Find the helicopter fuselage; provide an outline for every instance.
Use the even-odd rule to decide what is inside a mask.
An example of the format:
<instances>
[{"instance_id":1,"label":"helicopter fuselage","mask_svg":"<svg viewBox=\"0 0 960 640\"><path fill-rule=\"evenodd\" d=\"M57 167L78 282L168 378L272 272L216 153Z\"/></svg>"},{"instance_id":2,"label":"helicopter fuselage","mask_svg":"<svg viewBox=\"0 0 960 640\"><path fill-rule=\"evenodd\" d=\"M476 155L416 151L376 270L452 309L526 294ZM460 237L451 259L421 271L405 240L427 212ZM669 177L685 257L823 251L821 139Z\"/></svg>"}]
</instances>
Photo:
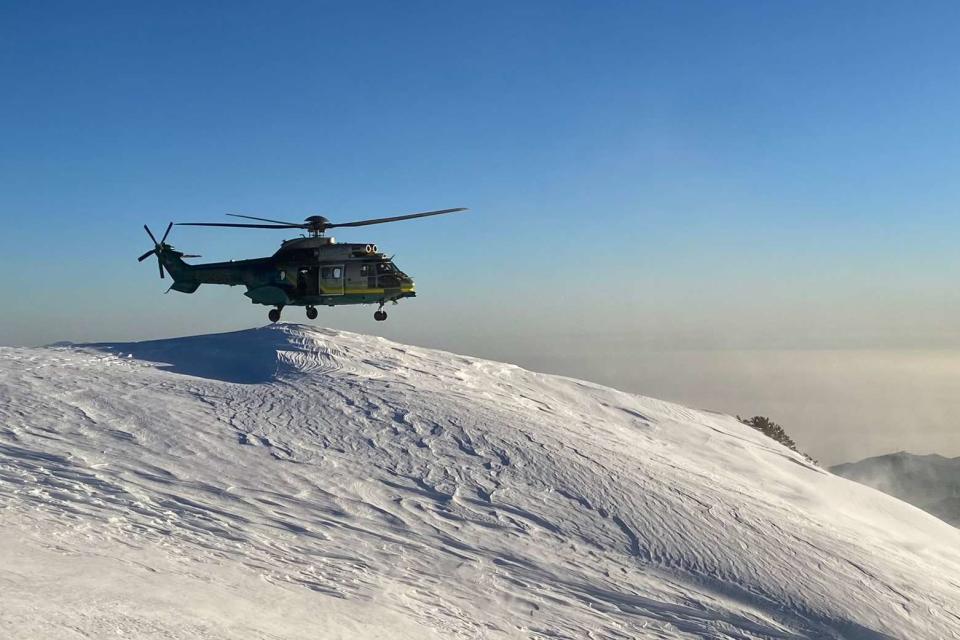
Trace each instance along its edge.
<instances>
[{"instance_id":1,"label":"helicopter fuselage","mask_svg":"<svg viewBox=\"0 0 960 640\"><path fill-rule=\"evenodd\" d=\"M257 221L255 223L183 222L176 225L201 227L306 230L310 236L284 241L274 256L246 260L188 265L182 258L190 257L165 243L174 223L170 222L159 242L146 224L144 228L155 246L137 258L140 263L152 255L158 259L160 278L167 272L175 279L171 289L185 293L194 293L202 284L243 285L247 290L245 294L253 303L275 307L267 314L272 323L278 321L283 308L290 305L305 306L308 320L317 318L317 307L374 303L380 305L373 318L378 321L386 320L385 304L416 295L413 281L373 244L337 243L324 233L332 228L368 226L462 212L466 208L454 208L336 223L320 215L309 216L301 223L284 221L239 214L226 214L231 217Z\"/></svg>"},{"instance_id":2,"label":"helicopter fuselage","mask_svg":"<svg viewBox=\"0 0 960 640\"><path fill-rule=\"evenodd\" d=\"M199 264L188 264L181 259L181 254L165 244L160 254L163 265L174 279L173 290L193 294L203 283L246 287L246 296L254 303L281 308L292 305L309 307L360 304L383 304L416 295L414 282L374 245L349 243L339 244L331 237L314 236L287 240L273 256L253 259Z\"/></svg>"}]
</instances>

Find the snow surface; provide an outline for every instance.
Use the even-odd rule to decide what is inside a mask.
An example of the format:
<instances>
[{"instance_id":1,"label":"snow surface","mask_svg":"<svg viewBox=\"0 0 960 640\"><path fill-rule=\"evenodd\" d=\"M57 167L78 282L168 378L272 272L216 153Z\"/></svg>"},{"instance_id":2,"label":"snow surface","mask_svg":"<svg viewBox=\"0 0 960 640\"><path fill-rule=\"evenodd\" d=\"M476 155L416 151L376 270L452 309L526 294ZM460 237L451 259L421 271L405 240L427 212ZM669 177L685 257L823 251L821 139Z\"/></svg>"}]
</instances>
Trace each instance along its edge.
<instances>
[{"instance_id":1,"label":"snow surface","mask_svg":"<svg viewBox=\"0 0 960 640\"><path fill-rule=\"evenodd\" d=\"M278 325L234 333L138 343L29 349L0 348L0 638L750 638L943 639L960 637L960 531L908 504L820 469L732 418L503 364L398 344L374 337L294 325Z\"/></svg>"}]
</instances>

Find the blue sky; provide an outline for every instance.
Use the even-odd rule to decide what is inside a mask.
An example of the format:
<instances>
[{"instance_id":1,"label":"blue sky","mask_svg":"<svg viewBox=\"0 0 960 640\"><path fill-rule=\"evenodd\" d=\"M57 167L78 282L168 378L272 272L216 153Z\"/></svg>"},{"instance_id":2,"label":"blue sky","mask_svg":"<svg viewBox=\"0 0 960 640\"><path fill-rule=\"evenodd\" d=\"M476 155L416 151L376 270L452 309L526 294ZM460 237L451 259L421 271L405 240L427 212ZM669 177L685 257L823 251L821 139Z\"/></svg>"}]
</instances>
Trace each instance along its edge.
<instances>
[{"instance_id":1,"label":"blue sky","mask_svg":"<svg viewBox=\"0 0 960 640\"><path fill-rule=\"evenodd\" d=\"M10 2L0 5L0 131L3 143L0 158L0 294L5 300L0 344L137 338L238 328L264 321L265 309L249 304L238 289L204 287L195 295L168 294L151 265L133 260L150 246L140 224L161 230L167 221L219 221L227 211L295 220L317 212L340 220L457 206L471 207L470 214L337 233L342 240L379 243L418 281L419 298L394 309L388 324L374 324L368 308L323 311L325 324L465 351L491 353L491 344L547 348L569 338L627 349L957 346L960 297L956 294L960 149L960 54L955 44L960 7L947 3L581 2L230 3ZM170 239L177 247L215 259L268 255L284 237L283 232L178 228Z\"/></svg>"}]
</instances>

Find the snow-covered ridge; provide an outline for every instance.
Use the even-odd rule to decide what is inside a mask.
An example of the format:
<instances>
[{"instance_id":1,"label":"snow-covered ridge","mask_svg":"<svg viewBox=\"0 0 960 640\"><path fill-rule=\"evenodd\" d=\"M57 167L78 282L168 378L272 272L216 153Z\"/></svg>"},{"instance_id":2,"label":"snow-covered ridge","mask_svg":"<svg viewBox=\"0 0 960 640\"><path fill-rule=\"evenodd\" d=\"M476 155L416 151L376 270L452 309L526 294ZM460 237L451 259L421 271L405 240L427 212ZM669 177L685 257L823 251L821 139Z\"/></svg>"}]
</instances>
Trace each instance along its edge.
<instances>
[{"instance_id":1,"label":"snow-covered ridge","mask_svg":"<svg viewBox=\"0 0 960 640\"><path fill-rule=\"evenodd\" d=\"M936 454L918 455L905 452L900 452L833 466L830 470L836 474L872 487L919 507L953 525L960 527L960 457L948 458Z\"/></svg>"},{"instance_id":2,"label":"snow-covered ridge","mask_svg":"<svg viewBox=\"0 0 960 640\"><path fill-rule=\"evenodd\" d=\"M0 351L0 629L13 638L111 637L234 638L396 637L401 638L960 638L960 532L920 510L818 468L734 419L508 365L392 343L383 339L295 325L276 325L234 333L138 343Z\"/></svg>"}]
</instances>

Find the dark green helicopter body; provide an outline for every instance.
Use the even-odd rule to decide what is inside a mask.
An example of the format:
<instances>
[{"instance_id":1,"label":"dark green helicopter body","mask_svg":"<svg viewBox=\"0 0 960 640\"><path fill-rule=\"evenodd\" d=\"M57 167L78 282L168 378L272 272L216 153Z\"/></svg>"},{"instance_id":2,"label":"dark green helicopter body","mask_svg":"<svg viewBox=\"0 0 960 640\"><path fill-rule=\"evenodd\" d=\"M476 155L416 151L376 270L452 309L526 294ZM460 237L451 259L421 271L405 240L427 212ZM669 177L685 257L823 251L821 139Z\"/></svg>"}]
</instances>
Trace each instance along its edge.
<instances>
[{"instance_id":1,"label":"dark green helicopter body","mask_svg":"<svg viewBox=\"0 0 960 640\"><path fill-rule=\"evenodd\" d=\"M257 228L299 228L309 230L309 236L284 241L278 251L270 257L201 264L188 264L182 259L189 256L164 243L174 223L169 225L161 241L157 242L148 227L144 227L155 244L155 248L139 256L141 261L154 254L158 258L161 279L165 269L174 280L171 289L185 293L194 293L202 283L246 287L246 296L254 303L275 307L268 314L271 321L279 320L281 310L287 306L305 306L308 319L317 318L316 307L361 304L379 304L375 317L379 321L386 320L385 303L416 296L414 281L372 244L341 244L323 234L327 229L335 227L360 226L456 212L466 209L450 209L394 217L335 224L320 216L311 216L302 224L252 218L273 223L268 225L223 223L177 223L178 225Z\"/></svg>"}]
</instances>

